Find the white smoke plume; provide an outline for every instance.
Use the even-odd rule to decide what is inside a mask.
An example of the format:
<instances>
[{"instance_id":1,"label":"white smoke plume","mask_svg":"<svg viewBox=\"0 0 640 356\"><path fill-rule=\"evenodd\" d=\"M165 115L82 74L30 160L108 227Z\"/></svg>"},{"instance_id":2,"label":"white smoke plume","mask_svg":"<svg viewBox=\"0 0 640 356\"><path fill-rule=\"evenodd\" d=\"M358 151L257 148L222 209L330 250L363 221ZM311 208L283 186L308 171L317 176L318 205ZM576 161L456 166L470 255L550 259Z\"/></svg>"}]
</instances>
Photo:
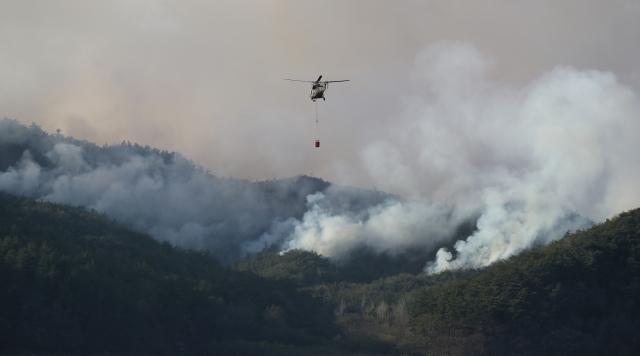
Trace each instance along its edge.
<instances>
[{"instance_id":1,"label":"white smoke plume","mask_svg":"<svg viewBox=\"0 0 640 356\"><path fill-rule=\"evenodd\" d=\"M265 245L277 244L282 241L259 239L267 231L278 231L279 222L301 219L306 210L306 197L323 191L332 203L332 211L338 214L366 214L367 207L379 204L391 196L383 193L343 187L330 187L329 183L315 178L303 177L257 182L228 178L221 178L210 174L178 154L165 152L126 143L102 147L58 135L48 135L35 125L28 128L13 120L0 120L0 191L47 201L86 207L105 214L119 222L185 249L208 250L223 262L227 263L244 255L260 251Z\"/></svg>"},{"instance_id":2,"label":"white smoke plume","mask_svg":"<svg viewBox=\"0 0 640 356\"><path fill-rule=\"evenodd\" d=\"M509 86L491 78L492 68L498 66L469 43L439 43L417 54L411 80L414 92L404 97L403 110L369 133L368 143L356 148L359 157L334 163L336 180L345 185L368 181L378 188L404 197L297 180L282 180L258 183L215 177L198 170L184 158L121 145L101 148L61 138L42 149L26 143L10 166L0 157L0 190L59 202L90 207L161 239L186 248L208 249L226 261L273 246L286 250L297 248L315 251L340 262L353 250L364 246L376 252L396 254L413 247L437 252L436 259L426 267L431 274L448 269L481 267L509 257L536 244L545 244L569 231L590 226L588 219L596 222L639 205L640 177L640 101L638 95L609 72L558 67L523 86ZM478 217L476 232L454 244L452 252L443 248L461 223ZM21 145L21 131L7 126L0 133L3 144Z\"/></svg>"},{"instance_id":3,"label":"white smoke plume","mask_svg":"<svg viewBox=\"0 0 640 356\"><path fill-rule=\"evenodd\" d=\"M301 220L287 220L283 247L312 250L341 261L355 247L366 246L378 252L395 252L411 247L436 248L443 245L463 220L479 215L476 232L454 244L454 252L441 247L426 270L431 273L458 268L479 268L509 257L537 244L544 244L561 237L566 232L587 227L625 209L635 208L640 202L640 141L636 138L640 130L640 101L637 94L617 80L614 73L558 67L525 86L512 87L490 80L491 69L496 65L469 43L440 43L426 49L416 57L414 77L415 94L406 98L404 113L393 119L382 135L361 149L361 161L349 171L342 166L341 176L356 176L363 170L378 188L414 198L409 201L391 201L369 208L367 218L333 213L323 205L324 195L318 194L308 197L308 210ZM275 239L277 234L269 233L262 237Z\"/></svg>"},{"instance_id":4,"label":"white smoke plume","mask_svg":"<svg viewBox=\"0 0 640 356\"><path fill-rule=\"evenodd\" d=\"M448 207L421 201L405 201L390 199L381 204L369 206L366 210L366 216L351 214L332 214L331 204L322 192L307 196L308 210L301 221L286 222L290 225L289 235L284 237L285 242L283 246L287 249L300 249L314 251L338 261L343 261L349 257L349 252L355 249L365 247L378 253L397 254L411 248L419 247L428 250L432 250L442 244L454 234L456 228L470 216L457 214Z\"/></svg>"}]
</instances>

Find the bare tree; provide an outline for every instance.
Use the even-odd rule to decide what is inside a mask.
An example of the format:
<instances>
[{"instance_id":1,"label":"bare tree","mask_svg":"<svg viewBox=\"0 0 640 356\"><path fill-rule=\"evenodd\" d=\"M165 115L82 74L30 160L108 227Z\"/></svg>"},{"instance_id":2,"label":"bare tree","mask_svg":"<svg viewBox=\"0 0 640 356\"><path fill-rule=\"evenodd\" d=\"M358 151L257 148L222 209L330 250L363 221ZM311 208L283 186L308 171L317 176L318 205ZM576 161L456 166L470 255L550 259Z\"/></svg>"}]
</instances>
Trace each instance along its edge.
<instances>
[{"instance_id":1,"label":"bare tree","mask_svg":"<svg viewBox=\"0 0 640 356\"><path fill-rule=\"evenodd\" d=\"M338 305L334 311L334 312L336 316L340 316L343 315L345 308L346 310L346 305L344 299L341 299L340 303Z\"/></svg>"},{"instance_id":2,"label":"bare tree","mask_svg":"<svg viewBox=\"0 0 640 356\"><path fill-rule=\"evenodd\" d=\"M384 321L388 318L389 312L389 306L383 299L378 305L375 309L376 316L377 316L379 320Z\"/></svg>"}]
</instances>

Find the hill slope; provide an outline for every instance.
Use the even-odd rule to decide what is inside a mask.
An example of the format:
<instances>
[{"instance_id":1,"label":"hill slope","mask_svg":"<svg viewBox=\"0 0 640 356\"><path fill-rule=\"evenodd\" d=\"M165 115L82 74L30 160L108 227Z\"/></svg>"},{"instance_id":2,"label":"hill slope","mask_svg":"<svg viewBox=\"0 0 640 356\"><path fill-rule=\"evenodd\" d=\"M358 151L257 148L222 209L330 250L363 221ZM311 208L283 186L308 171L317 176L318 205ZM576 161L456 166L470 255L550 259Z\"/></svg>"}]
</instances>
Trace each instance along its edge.
<instances>
[{"instance_id":1,"label":"hill slope","mask_svg":"<svg viewBox=\"0 0 640 356\"><path fill-rule=\"evenodd\" d=\"M412 313L416 330L429 340L431 351L437 353L445 352L464 354L480 353L481 344L489 355L516 354L525 355L558 354L602 355L609 354L638 354L640 350L640 242L640 209L619 214L613 219L584 231L568 234L564 238L544 247L531 250L488 268L483 273L426 290L415 302Z\"/></svg>"},{"instance_id":2,"label":"hill slope","mask_svg":"<svg viewBox=\"0 0 640 356\"><path fill-rule=\"evenodd\" d=\"M118 226L102 215L79 208L74 208L12 196L0 192L0 346L0 350L17 350L81 352L127 351L174 354L181 351L189 353L245 350L250 353L279 344L306 346L321 344L325 336L331 336L335 333L330 314L323 305L303 292L297 291L294 283L266 279L253 274L234 271L223 267L208 253L179 250L166 243L159 243L147 235Z\"/></svg>"},{"instance_id":3,"label":"hill slope","mask_svg":"<svg viewBox=\"0 0 640 356\"><path fill-rule=\"evenodd\" d=\"M502 354L637 354L640 328L640 209L631 211L585 231L569 234L552 244L529 251L485 269L428 276L402 274L367 283L346 283L349 273L313 253L297 251L281 256L266 251L234 265L266 276L225 268L207 253L180 250L123 227L94 212L0 193L0 350L25 350L53 352L142 352L158 354L234 353L239 354L316 352L322 344L356 352L465 355ZM343 337L337 342L327 341L338 333Z\"/></svg>"}]
</instances>

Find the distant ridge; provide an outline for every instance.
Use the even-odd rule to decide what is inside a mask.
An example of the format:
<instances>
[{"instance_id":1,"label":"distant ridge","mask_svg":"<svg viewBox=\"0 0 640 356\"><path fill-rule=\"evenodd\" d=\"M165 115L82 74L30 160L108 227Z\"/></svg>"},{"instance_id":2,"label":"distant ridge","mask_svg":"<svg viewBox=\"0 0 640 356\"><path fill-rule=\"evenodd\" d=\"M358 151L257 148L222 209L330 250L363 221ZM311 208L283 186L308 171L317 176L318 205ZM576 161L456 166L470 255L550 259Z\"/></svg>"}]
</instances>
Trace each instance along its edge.
<instances>
[{"instance_id":1,"label":"distant ridge","mask_svg":"<svg viewBox=\"0 0 640 356\"><path fill-rule=\"evenodd\" d=\"M217 258L225 264L263 248L259 238L276 223L290 219L300 219L308 209L307 196L322 192L334 205L331 211L358 214L395 196L377 191L337 186L318 178L303 175L281 179L252 182L244 179L218 177L180 154L127 142L102 146L57 134L48 134L35 124L28 127L15 120L6 119L0 120L0 190L16 195L94 209L135 230L148 233L157 239L187 249L209 250Z\"/></svg>"}]
</instances>

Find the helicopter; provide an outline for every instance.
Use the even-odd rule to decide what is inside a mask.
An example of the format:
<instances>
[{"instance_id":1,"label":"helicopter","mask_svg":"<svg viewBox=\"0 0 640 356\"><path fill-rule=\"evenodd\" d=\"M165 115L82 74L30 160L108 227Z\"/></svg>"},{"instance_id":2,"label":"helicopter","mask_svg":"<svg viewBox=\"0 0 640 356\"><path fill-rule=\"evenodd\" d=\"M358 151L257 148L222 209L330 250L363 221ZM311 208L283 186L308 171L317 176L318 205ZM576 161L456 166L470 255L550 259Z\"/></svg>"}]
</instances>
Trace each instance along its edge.
<instances>
[{"instance_id":1,"label":"helicopter","mask_svg":"<svg viewBox=\"0 0 640 356\"><path fill-rule=\"evenodd\" d=\"M320 75L316 81L309 81L289 79L284 79L286 80L312 83L312 87L310 97L313 102L316 102L316 100L321 98L325 100L324 96L324 92L328 89L328 83L339 82L345 82L350 80L325 81L321 82L322 75Z\"/></svg>"}]
</instances>

